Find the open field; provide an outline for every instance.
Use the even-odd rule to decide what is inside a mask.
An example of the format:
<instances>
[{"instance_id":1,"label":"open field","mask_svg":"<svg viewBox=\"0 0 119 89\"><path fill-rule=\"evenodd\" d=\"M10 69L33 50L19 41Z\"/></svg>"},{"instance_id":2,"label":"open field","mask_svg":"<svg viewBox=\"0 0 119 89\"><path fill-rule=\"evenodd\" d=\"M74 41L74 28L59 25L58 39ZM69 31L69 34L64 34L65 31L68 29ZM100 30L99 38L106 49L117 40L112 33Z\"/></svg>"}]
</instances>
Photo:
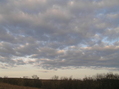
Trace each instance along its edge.
<instances>
[{"instance_id":1,"label":"open field","mask_svg":"<svg viewBox=\"0 0 119 89\"><path fill-rule=\"evenodd\" d=\"M68 78L66 77L59 78L58 76L54 76L53 78L48 80L34 79L18 78L0 78L0 89L119 89L119 76L118 74L108 73L106 74L97 74L96 76L92 77L85 77L85 78L81 80L82 79L74 79L71 77Z\"/></svg>"},{"instance_id":2,"label":"open field","mask_svg":"<svg viewBox=\"0 0 119 89\"><path fill-rule=\"evenodd\" d=\"M34 88L21 86L13 85L5 83L0 83L0 89L42 89L40 88Z\"/></svg>"}]
</instances>

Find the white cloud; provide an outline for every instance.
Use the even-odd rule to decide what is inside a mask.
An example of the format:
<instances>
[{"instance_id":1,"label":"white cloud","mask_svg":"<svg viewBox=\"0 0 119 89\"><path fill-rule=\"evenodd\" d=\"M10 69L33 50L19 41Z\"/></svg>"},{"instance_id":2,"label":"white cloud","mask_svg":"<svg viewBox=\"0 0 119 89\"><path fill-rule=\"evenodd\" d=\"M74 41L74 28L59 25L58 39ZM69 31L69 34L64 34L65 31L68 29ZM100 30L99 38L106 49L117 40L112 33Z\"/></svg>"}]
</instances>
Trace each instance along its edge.
<instances>
[{"instance_id":1,"label":"white cloud","mask_svg":"<svg viewBox=\"0 0 119 89\"><path fill-rule=\"evenodd\" d=\"M32 64L37 66L41 66L44 68L51 68L53 69L67 67L71 66L76 67L85 66L89 67L91 66L114 67L118 68L118 59L119 49L118 45L119 29L118 22L119 14L118 16L119 10L118 12L119 5L118 0L110 1L112 0L78 0L80 1L75 0L71 1L71 0L17 0L6 0L4 1L0 1L0 58L0 62L4 64L5 62L9 66L13 65L17 65ZM28 60L24 60L25 57Z\"/></svg>"}]
</instances>

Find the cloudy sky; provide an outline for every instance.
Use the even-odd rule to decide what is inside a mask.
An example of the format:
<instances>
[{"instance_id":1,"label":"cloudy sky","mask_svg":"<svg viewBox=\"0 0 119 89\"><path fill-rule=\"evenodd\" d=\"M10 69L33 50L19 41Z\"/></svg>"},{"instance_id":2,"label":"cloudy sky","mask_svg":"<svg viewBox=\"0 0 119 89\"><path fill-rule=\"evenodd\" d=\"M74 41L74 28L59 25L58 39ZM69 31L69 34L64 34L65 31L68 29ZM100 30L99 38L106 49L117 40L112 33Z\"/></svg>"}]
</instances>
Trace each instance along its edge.
<instances>
[{"instance_id":1,"label":"cloudy sky","mask_svg":"<svg viewBox=\"0 0 119 89\"><path fill-rule=\"evenodd\" d=\"M74 75L74 77L79 77L85 75L89 75L98 73L102 73L111 71L119 73L119 26L119 0L0 0L0 76L21 76L25 75L30 76L33 74L37 74L43 78L49 78L53 75L66 76Z\"/></svg>"}]
</instances>

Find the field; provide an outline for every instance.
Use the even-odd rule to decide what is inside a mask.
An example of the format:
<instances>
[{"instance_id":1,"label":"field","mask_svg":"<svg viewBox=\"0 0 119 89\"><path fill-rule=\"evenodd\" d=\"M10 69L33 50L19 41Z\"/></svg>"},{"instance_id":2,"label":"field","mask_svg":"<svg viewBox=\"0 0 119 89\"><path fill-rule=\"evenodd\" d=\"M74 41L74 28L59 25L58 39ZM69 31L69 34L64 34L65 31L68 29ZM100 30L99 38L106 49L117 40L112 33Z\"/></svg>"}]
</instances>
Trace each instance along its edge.
<instances>
[{"instance_id":1,"label":"field","mask_svg":"<svg viewBox=\"0 0 119 89\"><path fill-rule=\"evenodd\" d=\"M118 74L108 73L106 74L97 74L96 76L92 77L85 77L85 78L81 80L82 79L73 79L72 77L68 78L64 77L60 78L58 76L54 76L52 79L48 80L35 79L23 78L0 78L0 89L119 89L119 76Z\"/></svg>"},{"instance_id":2,"label":"field","mask_svg":"<svg viewBox=\"0 0 119 89\"><path fill-rule=\"evenodd\" d=\"M0 89L40 89L38 88L34 88L21 86L13 85L5 83L0 83Z\"/></svg>"}]
</instances>

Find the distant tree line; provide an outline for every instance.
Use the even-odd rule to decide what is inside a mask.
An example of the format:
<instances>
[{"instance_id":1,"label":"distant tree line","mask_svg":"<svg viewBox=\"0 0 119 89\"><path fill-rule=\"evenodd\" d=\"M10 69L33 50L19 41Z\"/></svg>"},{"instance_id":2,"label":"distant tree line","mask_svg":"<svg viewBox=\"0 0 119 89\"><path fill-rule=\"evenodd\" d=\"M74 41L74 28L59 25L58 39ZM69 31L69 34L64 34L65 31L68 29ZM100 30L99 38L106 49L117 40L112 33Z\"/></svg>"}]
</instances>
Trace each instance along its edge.
<instances>
[{"instance_id":1,"label":"distant tree line","mask_svg":"<svg viewBox=\"0 0 119 89\"><path fill-rule=\"evenodd\" d=\"M0 82L2 82L15 85L24 86L35 87L40 88L42 85L41 81L37 75L33 75L32 78L33 79L31 79L26 76L25 76L22 78L7 78L9 77L0 78Z\"/></svg>"},{"instance_id":2,"label":"distant tree line","mask_svg":"<svg viewBox=\"0 0 119 89\"><path fill-rule=\"evenodd\" d=\"M119 89L119 76L118 74L108 73L106 74L97 74L96 76L90 77L86 77L81 80L82 79L74 79L71 77L68 78L66 77L59 78L58 76L51 77L53 78L49 80L40 80L37 76L31 77L36 79L19 78L0 78L0 82L4 82L6 83L13 84L23 86L27 86L40 88L47 89Z\"/></svg>"},{"instance_id":3,"label":"distant tree line","mask_svg":"<svg viewBox=\"0 0 119 89\"><path fill-rule=\"evenodd\" d=\"M83 79L82 80L78 79L73 79L72 77L68 78L65 77L58 79L58 76L54 76L52 80L48 81L46 81L42 84L43 86L43 88L48 89L119 89L119 76L118 74L108 73L106 74L97 74L96 76L92 77L86 77Z\"/></svg>"}]
</instances>

